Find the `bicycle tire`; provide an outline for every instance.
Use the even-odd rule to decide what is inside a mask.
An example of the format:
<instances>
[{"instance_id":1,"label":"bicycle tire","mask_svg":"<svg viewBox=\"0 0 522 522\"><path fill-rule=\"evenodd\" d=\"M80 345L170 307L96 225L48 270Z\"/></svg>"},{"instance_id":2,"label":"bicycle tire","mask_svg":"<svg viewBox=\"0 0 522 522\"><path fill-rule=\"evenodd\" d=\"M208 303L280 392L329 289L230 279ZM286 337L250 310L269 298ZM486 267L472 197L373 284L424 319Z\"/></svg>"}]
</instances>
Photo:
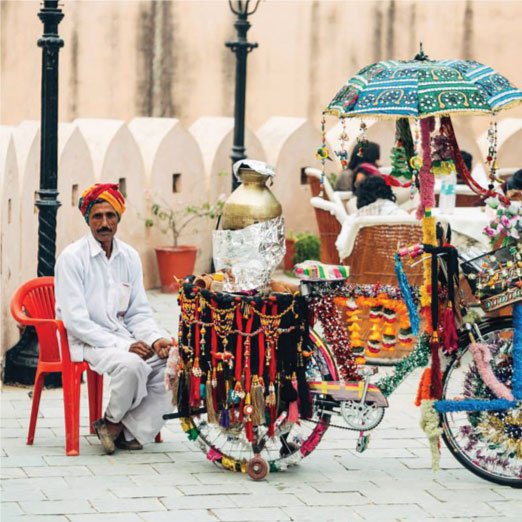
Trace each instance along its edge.
<instances>
[{"instance_id":1,"label":"bicycle tire","mask_svg":"<svg viewBox=\"0 0 522 522\"><path fill-rule=\"evenodd\" d=\"M182 420L182 428L189 434L189 438L194 441L210 460L226 469L249 473L249 464L256 460L263 460L267 463L270 472L282 471L289 467L297 464L312 452L318 444L329 426L331 414L327 406L317 406L315 393L313 399L313 408L314 414L310 420L301 419L299 424L283 426L283 430L273 439L266 436L267 427L258 428L262 434L260 438L265 437L264 445L260 448L246 440L243 426L237 426L233 429L225 429L215 424L207 423L206 412ZM324 380L337 380L337 366L328 346L323 342L315 332L310 341L313 353L312 362ZM301 433L310 431L305 438ZM322 359L319 365L315 359Z\"/></svg>"},{"instance_id":2,"label":"bicycle tire","mask_svg":"<svg viewBox=\"0 0 522 522\"><path fill-rule=\"evenodd\" d=\"M507 437L502 448L502 440L501 431L506 424L506 417L513 419L522 419L522 412L519 407L505 412L449 412L440 414L443 440L453 456L468 470L481 478L500 485L522 489L522 458L518 457L516 451L507 449L514 439ZM443 378L443 399L455 399L452 393L463 388L461 397L468 398L489 399L496 398L481 380L468 347L470 343L467 333L460 335L458 356L448 365ZM503 371L510 379L509 356L502 362L501 355L511 352L513 326L511 317L502 317L485 321L478 326L486 342L496 340L498 348L491 361L493 371L498 375ZM520 439L522 428L518 428L518 439ZM470 395L472 391L480 393ZM495 462L499 465L494 469ZM502 464L507 464L503 469Z\"/></svg>"}]
</instances>

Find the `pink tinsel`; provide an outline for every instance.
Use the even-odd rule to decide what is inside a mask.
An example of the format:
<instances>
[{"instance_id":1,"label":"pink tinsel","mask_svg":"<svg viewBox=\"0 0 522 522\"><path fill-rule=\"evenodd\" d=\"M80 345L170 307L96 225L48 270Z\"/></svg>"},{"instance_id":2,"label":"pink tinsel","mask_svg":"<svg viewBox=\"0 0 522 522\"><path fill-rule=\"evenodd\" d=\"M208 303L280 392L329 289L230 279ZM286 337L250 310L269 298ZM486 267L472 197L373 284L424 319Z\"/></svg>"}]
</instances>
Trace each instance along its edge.
<instances>
[{"instance_id":1,"label":"pink tinsel","mask_svg":"<svg viewBox=\"0 0 522 522\"><path fill-rule=\"evenodd\" d=\"M300 450L302 455L306 456L310 454L320 442L328 426L324 419L321 420L314 429L310 436L302 445Z\"/></svg>"},{"instance_id":2,"label":"pink tinsel","mask_svg":"<svg viewBox=\"0 0 522 522\"><path fill-rule=\"evenodd\" d=\"M416 214L417 219L422 219L426 208L431 208L435 205L434 192L434 177L431 171L431 158L430 133L435 129L435 119L431 117L421 119L420 124L421 134L422 159L423 163L419 173L420 191L420 202Z\"/></svg>"},{"instance_id":3,"label":"pink tinsel","mask_svg":"<svg viewBox=\"0 0 522 522\"><path fill-rule=\"evenodd\" d=\"M213 447L211 447L208 452L207 455L207 459L211 461L211 462L215 462L220 459L222 458L223 454Z\"/></svg>"},{"instance_id":4,"label":"pink tinsel","mask_svg":"<svg viewBox=\"0 0 522 522\"><path fill-rule=\"evenodd\" d=\"M166 390L172 390L173 384L178 376L178 367L180 358L179 355L179 348L176 343L170 350L164 375L164 381Z\"/></svg>"},{"instance_id":5,"label":"pink tinsel","mask_svg":"<svg viewBox=\"0 0 522 522\"><path fill-rule=\"evenodd\" d=\"M497 379L492 370L490 363L492 356L489 348L487 345L479 343L472 343L469 348L472 354L479 373L483 381L486 385L497 397L512 401L514 400L512 393L504 384Z\"/></svg>"},{"instance_id":6,"label":"pink tinsel","mask_svg":"<svg viewBox=\"0 0 522 522\"><path fill-rule=\"evenodd\" d=\"M452 354L457 350L458 346L458 333L457 335L455 316L452 307L447 307L444 311L442 317L443 340L443 344L444 350L446 354Z\"/></svg>"}]
</instances>

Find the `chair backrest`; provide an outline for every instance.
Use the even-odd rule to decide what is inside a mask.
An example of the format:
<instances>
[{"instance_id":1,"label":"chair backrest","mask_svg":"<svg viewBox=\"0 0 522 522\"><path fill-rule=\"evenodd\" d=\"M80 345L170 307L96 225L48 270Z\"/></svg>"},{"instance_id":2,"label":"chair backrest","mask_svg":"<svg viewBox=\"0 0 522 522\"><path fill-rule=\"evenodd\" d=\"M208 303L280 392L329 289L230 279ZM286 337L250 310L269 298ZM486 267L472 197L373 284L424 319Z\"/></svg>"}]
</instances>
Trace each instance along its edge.
<instances>
[{"instance_id":1,"label":"chair backrest","mask_svg":"<svg viewBox=\"0 0 522 522\"><path fill-rule=\"evenodd\" d=\"M328 264L340 264L338 252L335 246L335 242L341 230L341 226L336 217L329 212L318 208L314 208L316 218L320 236L321 248L320 258L321 262ZM313 197L320 195L320 181L315 177L307 176ZM324 194L325 199L329 198Z\"/></svg>"},{"instance_id":2,"label":"chair backrest","mask_svg":"<svg viewBox=\"0 0 522 522\"><path fill-rule=\"evenodd\" d=\"M402 224L397 224L365 226L358 231L352 251L349 257L343 260L342 264L350 266L350 282L362 284L384 284L397 285L397 279L395 273L395 254L399 245L404 246L412 245L416 243L422 243L422 229L420 224ZM412 268L404 262L404 270L408 278L410 285L421 285L423 280L422 262Z\"/></svg>"},{"instance_id":3,"label":"chair backrest","mask_svg":"<svg viewBox=\"0 0 522 522\"><path fill-rule=\"evenodd\" d=\"M11 312L15 320L22 324L28 324L28 318L39 319L55 319L55 310L54 277L40 277L31 280L20 286L13 296L11 303ZM57 362L61 360L57 337L56 328L50 325L39 325L35 327L38 336L39 344L39 353L40 361L49 362Z\"/></svg>"}]
</instances>

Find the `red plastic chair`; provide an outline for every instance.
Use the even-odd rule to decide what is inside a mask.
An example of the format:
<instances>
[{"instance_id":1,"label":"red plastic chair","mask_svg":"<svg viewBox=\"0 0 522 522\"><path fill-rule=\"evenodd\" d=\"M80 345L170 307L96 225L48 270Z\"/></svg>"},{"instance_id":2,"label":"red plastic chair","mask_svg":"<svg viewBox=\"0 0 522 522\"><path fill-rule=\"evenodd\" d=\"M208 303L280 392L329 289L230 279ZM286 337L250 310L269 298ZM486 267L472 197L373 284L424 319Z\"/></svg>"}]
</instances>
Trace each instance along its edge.
<instances>
[{"instance_id":1,"label":"red plastic chair","mask_svg":"<svg viewBox=\"0 0 522 522\"><path fill-rule=\"evenodd\" d=\"M70 358L68 339L63 321L55 319L54 277L39 277L26 282L15 293L11 301L11 312L15 320L21 324L35 327L39 342L39 360L36 372L27 444L33 444L41 394L45 375L49 373L58 372L62 373L62 379L64 402L66 445L66 455L71 456L79 455L80 388L82 371L87 370L89 405L90 433L95 433L91 423L102 417L103 376L91 370L86 362L72 362ZM160 433L157 434L155 442L162 442ZM60 338L61 351L58 343L57 332Z\"/></svg>"}]
</instances>

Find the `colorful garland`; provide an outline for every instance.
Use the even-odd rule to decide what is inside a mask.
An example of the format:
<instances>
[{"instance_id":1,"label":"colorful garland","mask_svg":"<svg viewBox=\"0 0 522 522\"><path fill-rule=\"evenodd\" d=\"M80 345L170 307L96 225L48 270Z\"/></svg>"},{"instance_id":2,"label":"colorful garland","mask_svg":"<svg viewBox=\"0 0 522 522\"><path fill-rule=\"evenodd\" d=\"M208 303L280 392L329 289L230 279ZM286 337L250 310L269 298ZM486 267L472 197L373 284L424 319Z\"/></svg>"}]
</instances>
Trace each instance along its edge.
<instances>
[{"instance_id":1,"label":"colorful garland","mask_svg":"<svg viewBox=\"0 0 522 522\"><path fill-rule=\"evenodd\" d=\"M412 371L419 367L425 366L428 364L430 351L429 336L423 335L419 340L419 341L413 352L406 357L402 359L396 364L393 374L382 378L375 383L375 384L387 398L403 381Z\"/></svg>"}]
</instances>

